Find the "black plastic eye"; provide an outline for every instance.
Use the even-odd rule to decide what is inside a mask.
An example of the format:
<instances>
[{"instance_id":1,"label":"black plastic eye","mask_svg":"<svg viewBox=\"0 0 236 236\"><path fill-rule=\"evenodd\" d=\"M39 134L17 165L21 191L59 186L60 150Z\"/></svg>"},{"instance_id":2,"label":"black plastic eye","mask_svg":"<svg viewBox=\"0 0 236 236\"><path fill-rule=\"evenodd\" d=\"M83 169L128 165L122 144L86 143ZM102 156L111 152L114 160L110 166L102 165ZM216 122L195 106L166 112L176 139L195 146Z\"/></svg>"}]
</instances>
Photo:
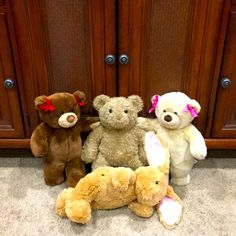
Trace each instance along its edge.
<instances>
[{"instance_id":1,"label":"black plastic eye","mask_svg":"<svg viewBox=\"0 0 236 236\"><path fill-rule=\"evenodd\" d=\"M126 113L128 113L128 110L123 111Z\"/></svg>"},{"instance_id":2,"label":"black plastic eye","mask_svg":"<svg viewBox=\"0 0 236 236\"><path fill-rule=\"evenodd\" d=\"M177 111L176 113L175 111L174 114L178 115Z\"/></svg>"},{"instance_id":3,"label":"black plastic eye","mask_svg":"<svg viewBox=\"0 0 236 236\"><path fill-rule=\"evenodd\" d=\"M105 176L106 175L102 173L101 176Z\"/></svg>"},{"instance_id":4,"label":"black plastic eye","mask_svg":"<svg viewBox=\"0 0 236 236\"><path fill-rule=\"evenodd\" d=\"M112 113L112 109L109 109L109 113Z\"/></svg>"},{"instance_id":5,"label":"black plastic eye","mask_svg":"<svg viewBox=\"0 0 236 236\"><path fill-rule=\"evenodd\" d=\"M163 112L166 112L166 110L163 110Z\"/></svg>"},{"instance_id":6,"label":"black plastic eye","mask_svg":"<svg viewBox=\"0 0 236 236\"><path fill-rule=\"evenodd\" d=\"M159 181L156 181L155 184L158 185L159 183Z\"/></svg>"}]
</instances>

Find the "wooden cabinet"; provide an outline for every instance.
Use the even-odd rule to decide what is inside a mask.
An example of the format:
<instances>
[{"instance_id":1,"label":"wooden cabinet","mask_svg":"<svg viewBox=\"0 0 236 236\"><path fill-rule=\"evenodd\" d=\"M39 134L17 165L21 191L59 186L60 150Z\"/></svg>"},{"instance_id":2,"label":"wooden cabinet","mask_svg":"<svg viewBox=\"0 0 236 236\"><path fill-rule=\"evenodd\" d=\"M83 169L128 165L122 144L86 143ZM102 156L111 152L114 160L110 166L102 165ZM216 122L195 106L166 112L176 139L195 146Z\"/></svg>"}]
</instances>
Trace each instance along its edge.
<instances>
[{"instance_id":1,"label":"wooden cabinet","mask_svg":"<svg viewBox=\"0 0 236 236\"><path fill-rule=\"evenodd\" d=\"M17 70L17 55L15 45L15 40L14 31L12 26L11 15L8 6L2 1L0 4L0 83L0 139L15 138L20 138L24 137L24 131L23 124L21 116L21 111L19 95L17 87L18 77L20 75Z\"/></svg>"},{"instance_id":2,"label":"wooden cabinet","mask_svg":"<svg viewBox=\"0 0 236 236\"><path fill-rule=\"evenodd\" d=\"M161 94L171 91L182 91L197 99L202 106L202 113L194 123L204 135L210 148L236 148L234 127L235 123L235 105L229 106L223 106L227 100L235 100L235 86L233 80L234 72L233 64L235 60L234 44L235 40L235 24L233 7L234 1L225 0L100 0L9 0L4 2L8 4L13 21L14 35L9 40L16 37L16 55L22 80L18 83L20 102L11 107L21 107L21 113L18 117L23 119L16 124L22 125L21 141L14 147L27 147L30 134L39 122L33 103L34 98L40 94L48 94L60 91L72 92L78 89L85 91L88 98L89 105L85 111L86 116L96 114L91 106L94 96L104 93L113 96L128 96L132 94L138 94L143 98L145 105L142 115L147 116L151 98L153 94ZM232 81L231 89L222 89L219 85L222 76L228 76ZM114 55L116 61L112 64L106 64L105 57L109 54ZM121 55L128 56L128 64L123 64L118 60ZM5 147L7 144L0 140L0 146ZM232 13L228 18L227 11ZM7 143L12 143L10 138Z\"/></svg>"},{"instance_id":3,"label":"wooden cabinet","mask_svg":"<svg viewBox=\"0 0 236 236\"><path fill-rule=\"evenodd\" d=\"M236 6L232 7L229 5L225 5L224 15L224 19L222 23L221 29L221 33L223 37L220 42L218 51L220 68L219 73L216 71L219 75L219 79L217 89L217 94L216 99L214 116L213 123L213 128L212 137L218 137L231 138L236 137Z\"/></svg>"}]
</instances>

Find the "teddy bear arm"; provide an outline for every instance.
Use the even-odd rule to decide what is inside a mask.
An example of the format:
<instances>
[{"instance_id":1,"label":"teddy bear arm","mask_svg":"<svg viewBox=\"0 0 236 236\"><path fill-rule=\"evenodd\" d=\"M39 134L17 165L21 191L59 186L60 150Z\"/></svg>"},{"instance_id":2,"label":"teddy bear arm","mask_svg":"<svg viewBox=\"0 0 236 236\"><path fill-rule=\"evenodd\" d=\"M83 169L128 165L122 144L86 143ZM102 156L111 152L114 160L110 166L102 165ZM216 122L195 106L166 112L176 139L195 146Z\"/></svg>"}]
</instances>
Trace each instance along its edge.
<instances>
[{"instance_id":1,"label":"teddy bear arm","mask_svg":"<svg viewBox=\"0 0 236 236\"><path fill-rule=\"evenodd\" d=\"M191 125L190 125L187 130L187 136L190 146L190 151L191 153L195 158L200 160L205 158L207 154L207 149L204 138L203 137L200 132L199 132L195 126Z\"/></svg>"},{"instance_id":2,"label":"teddy bear arm","mask_svg":"<svg viewBox=\"0 0 236 236\"><path fill-rule=\"evenodd\" d=\"M32 135L30 140L30 144L31 150L34 156L38 157L42 157L46 155L47 154L49 145L48 144L48 139L50 135L50 131L48 127L43 123L42 123L35 129Z\"/></svg>"},{"instance_id":3,"label":"teddy bear arm","mask_svg":"<svg viewBox=\"0 0 236 236\"><path fill-rule=\"evenodd\" d=\"M144 134L142 135L140 135L138 147L139 158L140 160L143 164L143 165L147 165L147 160L146 153L144 147Z\"/></svg>"},{"instance_id":4,"label":"teddy bear arm","mask_svg":"<svg viewBox=\"0 0 236 236\"><path fill-rule=\"evenodd\" d=\"M81 132L88 132L90 131L99 125L99 118L97 117L83 117L83 119L82 117L80 121L81 127Z\"/></svg>"},{"instance_id":5,"label":"teddy bear arm","mask_svg":"<svg viewBox=\"0 0 236 236\"><path fill-rule=\"evenodd\" d=\"M142 204L136 201L134 201L128 204L128 208L137 215L141 217L143 217L147 218L152 216L153 212L153 207L145 205Z\"/></svg>"},{"instance_id":6,"label":"teddy bear arm","mask_svg":"<svg viewBox=\"0 0 236 236\"><path fill-rule=\"evenodd\" d=\"M87 138L84 145L82 150L81 159L86 163L90 163L97 159L99 145L103 134L103 130L102 127L99 126L92 131L91 132Z\"/></svg>"},{"instance_id":7,"label":"teddy bear arm","mask_svg":"<svg viewBox=\"0 0 236 236\"><path fill-rule=\"evenodd\" d=\"M142 129L146 131L157 131L157 130L159 126L159 121L158 123L157 119L153 119L141 117L138 117L137 120L137 126Z\"/></svg>"}]
</instances>

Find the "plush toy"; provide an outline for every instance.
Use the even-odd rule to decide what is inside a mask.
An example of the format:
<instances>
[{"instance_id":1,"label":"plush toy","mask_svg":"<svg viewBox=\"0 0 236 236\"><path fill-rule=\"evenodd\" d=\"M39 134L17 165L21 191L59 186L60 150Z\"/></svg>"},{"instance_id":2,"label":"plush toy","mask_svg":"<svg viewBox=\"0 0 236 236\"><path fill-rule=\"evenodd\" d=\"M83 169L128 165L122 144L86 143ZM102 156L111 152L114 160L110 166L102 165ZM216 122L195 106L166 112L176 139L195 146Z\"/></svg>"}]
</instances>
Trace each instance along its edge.
<instances>
[{"instance_id":1,"label":"plush toy","mask_svg":"<svg viewBox=\"0 0 236 236\"><path fill-rule=\"evenodd\" d=\"M171 166L170 170L171 180L172 183L178 185L187 185L190 181L190 172L196 160L194 159L200 160L205 158L207 154L207 150L203 136L201 134L191 122L192 122L194 118L198 116L201 108L199 104L196 100L191 99L183 93L179 92L170 92L161 96L157 95L153 96L151 101L152 105L150 112L155 111L157 119L138 118L138 126L147 130L152 130L157 132L159 137L161 137L168 144L171 160Z\"/></svg>"},{"instance_id":2,"label":"plush toy","mask_svg":"<svg viewBox=\"0 0 236 236\"><path fill-rule=\"evenodd\" d=\"M96 169L79 181L75 188L64 189L59 195L56 202L56 211L58 215L62 217L66 216L72 221L78 223L85 224L91 219L91 210L104 209L112 209L128 205L129 209L137 215L141 217L150 217L153 213L153 207L157 207L157 211L159 215L160 220L165 227L172 228L180 221L182 214L182 203L180 199L168 184L169 162L169 154L166 148L165 150L160 142L156 137L154 133L150 132L145 135L145 148L147 153L148 161L150 166L140 167L134 171L132 169L123 167L101 167Z\"/></svg>"},{"instance_id":3,"label":"plush toy","mask_svg":"<svg viewBox=\"0 0 236 236\"><path fill-rule=\"evenodd\" d=\"M115 97L111 98L105 95L100 95L95 98L93 103L94 107L99 113L100 123L97 127L94 128L87 138L82 151L82 160L87 163L92 163L92 169L103 166L122 167L129 167L133 169L143 166L147 163L144 148L144 139L145 131L136 126L137 120L138 112L142 110L143 104L142 99L136 95L129 96L128 98L122 97Z\"/></svg>"},{"instance_id":4,"label":"plush toy","mask_svg":"<svg viewBox=\"0 0 236 236\"><path fill-rule=\"evenodd\" d=\"M31 150L34 156L43 158L44 179L47 185L56 185L61 183L64 181L66 176L68 185L74 187L82 176L86 175L84 165L80 158L81 154L82 145L81 143L80 132L89 130L89 124L98 120L94 118L80 120L80 106L85 106L85 93L77 91L72 94L68 93L56 93L49 96L40 96L35 99L35 106L38 112L42 122L34 131L31 137L30 144Z\"/></svg>"}]
</instances>

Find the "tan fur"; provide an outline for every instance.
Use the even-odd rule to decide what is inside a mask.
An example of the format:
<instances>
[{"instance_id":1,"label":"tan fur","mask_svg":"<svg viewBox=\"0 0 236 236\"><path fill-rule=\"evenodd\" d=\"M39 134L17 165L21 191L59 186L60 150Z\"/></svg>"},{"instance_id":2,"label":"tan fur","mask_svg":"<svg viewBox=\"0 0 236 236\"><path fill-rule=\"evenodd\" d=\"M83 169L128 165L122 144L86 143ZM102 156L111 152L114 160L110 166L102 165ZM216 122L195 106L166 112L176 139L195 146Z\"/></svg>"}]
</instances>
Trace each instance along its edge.
<instances>
[{"instance_id":1,"label":"tan fur","mask_svg":"<svg viewBox=\"0 0 236 236\"><path fill-rule=\"evenodd\" d=\"M131 170L130 168L120 167L100 167L88 174L78 182L75 188L64 189L58 196L56 203L56 212L60 217L67 216L71 221L83 224L87 223L91 218L91 211L98 209L112 209L128 205L128 208L140 217L150 217L153 213L153 207L158 205L165 196L173 197L177 199L182 205L181 201L170 186L168 186L168 177L169 169L166 167L169 162L169 155L166 149L166 160L161 167L150 166L140 167L135 171ZM166 224L165 222L162 222L165 227L175 227ZM162 219L161 214L159 219Z\"/></svg>"},{"instance_id":2,"label":"tan fur","mask_svg":"<svg viewBox=\"0 0 236 236\"><path fill-rule=\"evenodd\" d=\"M94 106L98 111L100 120L100 124L94 127L93 131L88 136L83 148L82 156L82 160L88 163L92 163L92 170L102 166L125 167L129 167L135 170L137 167L143 166L147 163L143 145L145 131L136 126L138 112L142 110L143 103L140 97L135 95L129 96L128 98L118 97L111 98L105 95L99 95L94 100Z\"/></svg>"},{"instance_id":3,"label":"tan fur","mask_svg":"<svg viewBox=\"0 0 236 236\"><path fill-rule=\"evenodd\" d=\"M80 160L82 145L80 135L81 131L88 129L90 123L98 120L96 119L80 119L80 109L75 98L79 96L81 101L85 101L85 96L83 92L77 91L73 94L65 93L56 93L49 96L48 97L55 108L55 111L46 112L39 109L40 104L44 104L47 96L40 96L35 99L35 106L39 113L42 122L34 131L31 137L30 144L32 152L34 156L43 158L44 178L47 185L54 185L62 183L66 177L68 185L74 187L81 177L85 175L84 163ZM73 127L67 128L59 127L58 120L62 113L72 112L77 116L78 122Z\"/></svg>"}]
</instances>

